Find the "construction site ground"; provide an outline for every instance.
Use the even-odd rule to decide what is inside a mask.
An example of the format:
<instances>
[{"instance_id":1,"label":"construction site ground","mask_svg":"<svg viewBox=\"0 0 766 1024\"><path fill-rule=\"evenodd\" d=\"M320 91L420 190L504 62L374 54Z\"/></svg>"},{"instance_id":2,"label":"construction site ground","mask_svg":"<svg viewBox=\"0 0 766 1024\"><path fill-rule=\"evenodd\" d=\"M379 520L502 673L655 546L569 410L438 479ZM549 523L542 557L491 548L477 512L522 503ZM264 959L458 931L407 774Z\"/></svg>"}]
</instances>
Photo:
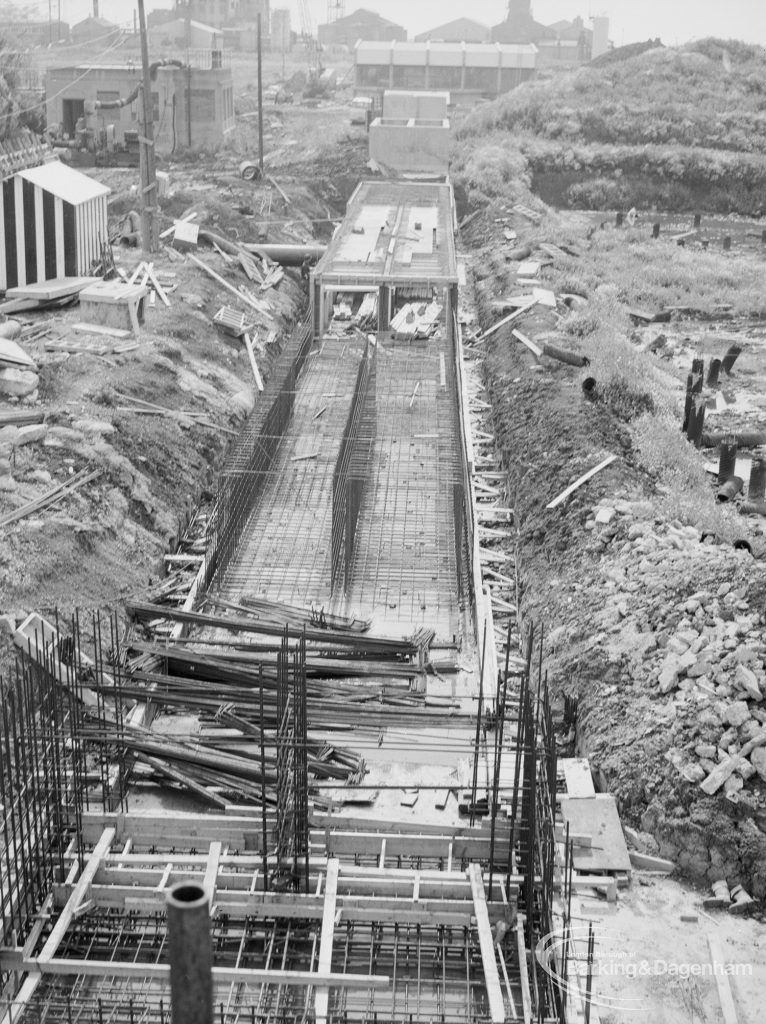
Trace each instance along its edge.
<instances>
[{"instance_id":1,"label":"construction site ground","mask_svg":"<svg viewBox=\"0 0 766 1024\"><path fill-rule=\"evenodd\" d=\"M741 781L710 797L698 785L731 748L739 749L766 720L754 695L743 702L733 680L742 665L764 685L765 520L715 508L715 477L710 476L709 511L692 519L681 488L639 465L627 420L617 404L590 400L581 387L585 376L601 380L614 358L589 351L590 366L580 369L533 355L506 330L483 342L474 339L500 317L490 303L529 288L502 253L507 228L524 244L542 238L541 228L523 215L501 207L485 209L464 234L461 247L477 303L466 306L466 348L484 382L514 513L517 597L523 620L545 626L545 664L554 695L578 698L576 752L589 758L603 789L616 795L632 849L670 859L678 866L675 880L635 872L632 888L614 904L583 898L577 914L596 923L599 942L614 946L615 959L708 965L712 934L733 962L752 966L752 973L730 979L741 1024L761 1019L766 931L759 903L745 918L700 908L714 878L743 883L759 902L766 895L766 769L733 774ZM104 608L143 593L164 574L163 562L184 513L206 502L228 445L258 401L244 345L215 331L212 315L234 299L198 267L163 250L153 261L169 291L169 308L157 299L130 351L77 333L78 308L20 315L32 337L44 322L47 333L21 342L40 367L37 392L1 407L43 409L47 420L32 441L21 444L12 426L0 430L0 515L12 511L88 466L102 475L55 505L4 528L0 559L0 666L7 669L13 657L11 633L28 612ZM289 200L269 180L251 185L237 177L238 160L254 155L255 131L241 124L228 152L169 167L172 192L163 206L163 228L194 211L209 230L244 241L304 242L327 239L355 183L365 174L366 136L339 117L338 104L269 110L266 165ZM678 398L667 428L679 434L684 385L693 354L721 355L735 339L742 349L711 429L766 428L766 327L757 308L730 313L710 306L636 329L630 343L642 351L653 348L656 371ZM721 1020L715 981L692 973L597 979L595 1004L601 1021L619 1024L636 1016L672 1024ZM282 336L306 308L306 291L298 270L287 270L279 286L259 295L270 313L253 315L260 372L267 378ZM732 253L699 253L699 260L720 259L728 297L739 281L763 272L764 254L744 227ZM605 217L572 213L545 223L546 238L586 252ZM518 324L525 335L582 349L582 335L561 330L563 313L539 305ZM93 172L112 187L111 225L135 205L136 171L127 169ZM659 681L673 650L697 653L703 671L680 672L665 693ZM618 458L554 510L547 503L610 453ZM570 264L557 276L554 260L533 285L574 294ZM660 278L680 253L676 244L660 239L650 270ZM241 272L207 247L198 254L221 275L246 283ZM598 286L572 303L575 316L586 317L594 293L611 285L607 260ZM136 249L115 249L128 272L143 257ZM379 766L377 777L405 782L406 769ZM742 720L729 714L732 703L746 704ZM627 232L614 245L634 244Z\"/></svg>"}]
</instances>

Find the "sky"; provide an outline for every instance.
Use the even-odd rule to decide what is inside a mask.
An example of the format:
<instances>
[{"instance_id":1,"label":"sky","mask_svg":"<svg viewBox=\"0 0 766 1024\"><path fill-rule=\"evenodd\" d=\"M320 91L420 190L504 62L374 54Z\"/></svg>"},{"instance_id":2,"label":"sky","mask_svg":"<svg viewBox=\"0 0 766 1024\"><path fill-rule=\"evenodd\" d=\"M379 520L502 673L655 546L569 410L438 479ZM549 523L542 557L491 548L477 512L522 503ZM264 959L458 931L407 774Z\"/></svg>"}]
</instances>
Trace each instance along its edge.
<instances>
[{"instance_id":1,"label":"sky","mask_svg":"<svg viewBox=\"0 0 766 1024\"><path fill-rule=\"evenodd\" d=\"M540 23L547 24L579 15L585 18L602 14L610 17L610 37L616 46L659 36L668 46L711 35L766 45L766 0L532 0L533 15ZM411 36L461 16L468 16L487 25L496 24L504 18L507 5L506 0L403 0L344 0L347 15L361 6L376 11L407 29ZM99 0L100 16L118 23L132 23L135 2L126 4L124 0ZM72 24L92 12L92 0L60 0L62 19ZM307 0L315 24L327 21L327 0ZM288 6L291 10L293 26L300 29L299 0L271 0L271 8ZM173 6L172 0L145 0L147 10ZM46 0L38 3L44 17L48 11ZM51 0L54 19L59 0Z\"/></svg>"}]
</instances>

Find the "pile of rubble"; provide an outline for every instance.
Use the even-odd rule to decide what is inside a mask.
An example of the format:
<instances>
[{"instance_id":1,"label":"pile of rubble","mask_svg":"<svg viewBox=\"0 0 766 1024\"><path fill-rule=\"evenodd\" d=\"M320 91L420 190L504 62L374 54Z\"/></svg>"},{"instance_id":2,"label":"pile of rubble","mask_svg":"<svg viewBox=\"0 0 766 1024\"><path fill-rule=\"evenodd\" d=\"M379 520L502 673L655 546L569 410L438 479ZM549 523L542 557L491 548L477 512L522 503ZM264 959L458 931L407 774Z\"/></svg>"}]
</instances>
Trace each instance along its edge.
<instances>
[{"instance_id":1,"label":"pile of rubble","mask_svg":"<svg viewBox=\"0 0 766 1024\"><path fill-rule=\"evenodd\" d=\"M747 785L766 780L766 640L761 598L766 588L766 566L754 559L750 551L716 543L714 538L677 522L657 524L649 502L600 502L585 526L593 533L593 550L611 549L608 565L604 561L603 582L616 618L614 626L625 638L635 637L640 660L633 667L634 678L643 678L653 698L673 703L673 718L686 726L687 742L668 751L667 757L689 783L701 783L703 791L711 795L721 789L730 800L737 801L737 794Z\"/></svg>"}]
</instances>

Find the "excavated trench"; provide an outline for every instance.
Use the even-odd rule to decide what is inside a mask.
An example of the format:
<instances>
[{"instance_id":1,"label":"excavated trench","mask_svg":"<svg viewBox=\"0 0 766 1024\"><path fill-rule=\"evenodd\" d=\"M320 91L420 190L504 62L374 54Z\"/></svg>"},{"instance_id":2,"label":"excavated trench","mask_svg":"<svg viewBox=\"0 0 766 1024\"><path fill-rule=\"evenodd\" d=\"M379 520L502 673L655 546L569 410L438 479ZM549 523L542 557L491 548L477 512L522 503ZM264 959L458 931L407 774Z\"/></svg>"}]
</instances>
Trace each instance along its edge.
<instances>
[{"instance_id":1,"label":"excavated trench","mask_svg":"<svg viewBox=\"0 0 766 1024\"><path fill-rule=\"evenodd\" d=\"M577 756L589 757L597 785L616 796L624 824L639 830L644 850L672 859L687 878L706 885L719 878L742 883L758 899L766 892L766 815L757 800L709 797L671 766L670 758L689 736L689 725L666 715L644 660L664 624L649 616L641 633L633 632L630 601L641 602L640 593L627 594L628 609L614 596L610 576L625 575L612 550L627 543L628 527L594 527L594 510L601 503L650 515L656 482L637 466L627 426L605 407L584 398L577 372L558 363L535 364L527 351L501 331L486 343L483 372L517 531L515 554L521 618L542 624L546 632L545 664L555 705L562 714L565 696L578 703L575 743ZM753 608L763 608L760 576L753 572L754 559L717 551L733 563L727 577ZM620 457L558 508L546 510L547 503L608 451ZM669 582L683 601L695 590L720 587L720 561L714 561L707 572ZM716 742L702 715L695 740ZM480 312L481 327L486 328L493 320ZM523 328L534 336L535 326L527 322Z\"/></svg>"}]
</instances>

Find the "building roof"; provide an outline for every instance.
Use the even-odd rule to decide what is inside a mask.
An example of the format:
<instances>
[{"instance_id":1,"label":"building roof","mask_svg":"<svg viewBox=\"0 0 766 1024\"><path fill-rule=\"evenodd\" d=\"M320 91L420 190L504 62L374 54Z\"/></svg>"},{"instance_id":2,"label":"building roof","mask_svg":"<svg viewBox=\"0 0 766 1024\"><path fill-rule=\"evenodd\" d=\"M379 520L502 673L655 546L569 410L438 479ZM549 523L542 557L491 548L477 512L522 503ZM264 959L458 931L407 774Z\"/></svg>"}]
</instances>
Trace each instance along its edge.
<instances>
[{"instance_id":1,"label":"building roof","mask_svg":"<svg viewBox=\"0 0 766 1024\"><path fill-rule=\"evenodd\" d=\"M379 24L383 24L392 26L398 29L402 27L389 19L385 18L376 12L364 8L360 8L355 11L328 24L331 26L342 26L347 25L351 26L361 21L373 21Z\"/></svg>"},{"instance_id":2,"label":"building roof","mask_svg":"<svg viewBox=\"0 0 766 1024\"><path fill-rule=\"evenodd\" d=\"M119 26L103 18L91 15L72 26L72 31L92 26L100 28L106 31L118 30Z\"/></svg>"},{"instance_id":3,"label":"building roof","mask_svg":"<svg viewBox=\"0 0 766 1024\"><path fill-rule=\"evenodd\" d=\"M468 35L476 36L481 35L489 39L490 28L470 18L463 17L454 20L415 36L415 42L421 42L433 39L455 39L459 40L463 39Z\"/></svg>"},{"instance_id":4,"label":"building roof","mask_svg":"<svg viewBox=\"0 0 766 1024\"><path fill-rule=\"evenodd\" d=\"M68 203L78 205L110 193L111 189L83 173L56 160L45 164L19 172L19 176L24 179Z\"/></svg>"},{"instance_id":5,"label":"building roof","mask_svg":"<svg viewBox=\"0 0 766 1024\"><path fill-rule=\"evenodd\" d=\"M451 43L431 42L383 42L361 41L356 44L355 57L357 65L382 64L436 66L485 66L511 68L536 68L537 47L530 43L477 43L455 42Z\"/></svg>"},{"instance_id":6,"label":"building roof","mask_svg":"<svg viewBox=\"0 0 766 1024\"><path fill-rule=\"evenodd\" d=\"M408 284L428 282L436 286L457 283L452 194L450 185L386 181L362 181L348 202L347 215L316 268L315 278L327 284Z\"/></svg>"}]
</instances>

